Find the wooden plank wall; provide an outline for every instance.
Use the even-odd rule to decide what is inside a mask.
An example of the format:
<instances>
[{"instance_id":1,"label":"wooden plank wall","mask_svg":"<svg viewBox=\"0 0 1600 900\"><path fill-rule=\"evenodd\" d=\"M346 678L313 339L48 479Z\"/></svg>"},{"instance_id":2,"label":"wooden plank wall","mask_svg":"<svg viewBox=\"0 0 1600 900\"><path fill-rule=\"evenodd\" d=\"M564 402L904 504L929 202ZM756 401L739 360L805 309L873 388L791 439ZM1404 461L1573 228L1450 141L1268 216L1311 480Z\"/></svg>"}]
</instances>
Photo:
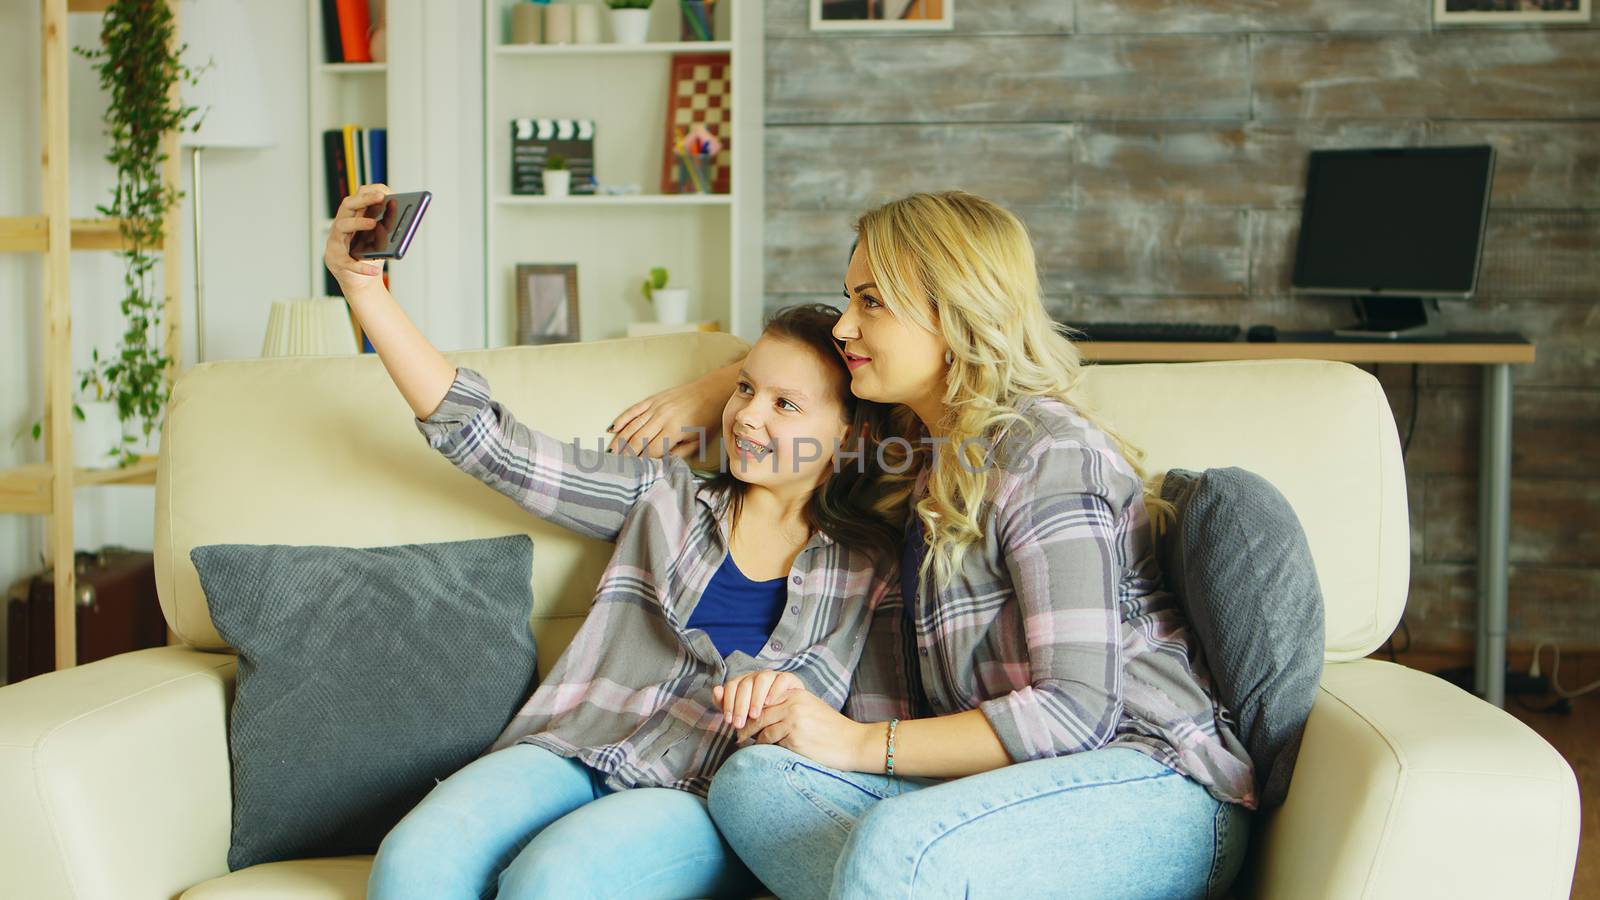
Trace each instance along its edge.
<instances>
[{"instance_id":1,"label":"wooden plank wall","mask_svg":"<svg viewBox=\"0 0 1600 900\"><path fill-rule=\"evenodd\" d=\"M1456 328L1521 330L1538 342L1538 363L1516 369L1510 630L1513 648L1551 637L1568 649L1600 648L1600 227L1600 22L1579 26L1435 27L1428 0L956 0L956 30L946 34L816 35L807 30L806 0L772 0L767 5L766 305L839 297L854 214L905 192L960 187L1017 211L1034 234L1049 304L1062 318L1213 321L1309 328L1332 327L1351 318L1339 301L1290 298L1288 285L1307 151L1313 148L1491 142L1500 150L1479 297L1444 307ZM1478 375L1472 367L1422 368L1419 420L1408 460L1414 578L1407 620L1418 647L1467 647L1473 629ZM1409 366L1379 366L1400 427L1410 412Z\"/></svg>"}]
</instances>

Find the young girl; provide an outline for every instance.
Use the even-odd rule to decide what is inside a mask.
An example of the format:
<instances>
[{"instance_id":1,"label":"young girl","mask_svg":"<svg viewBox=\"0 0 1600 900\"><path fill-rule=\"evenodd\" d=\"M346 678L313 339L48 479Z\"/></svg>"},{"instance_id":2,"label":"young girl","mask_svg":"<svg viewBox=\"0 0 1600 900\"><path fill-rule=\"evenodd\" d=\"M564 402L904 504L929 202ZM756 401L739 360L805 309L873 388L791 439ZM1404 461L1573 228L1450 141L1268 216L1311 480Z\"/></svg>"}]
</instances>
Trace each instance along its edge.
<instances>
[{"instance_id":1,"label":"young girl","mask_svg":"<svg viewBox=\"0 0 1600 900\"><path fill-rule=\"evenodd\" d=\"M765 676L764 701L731 711L741 736L757 740L721 767L708 797L712 814L729 841L769 888L784 898L924 896L1217 897L1241 866L1256 798L1250 759L1211 692L1209 673L1177 599L1162 587L1149 529L1151 512L1163 508L1137 466L1142 455L1074 403L1081 367L1077 349L1057 331L1043 306L1030 238L1014 214L968 193L951 191L905 197L863 214L843 284L848 305L836 325L857 397L896 406L894 430L917 448L899 600L880 607L844 716L789 675ZM654 440L653 428L696 425L694 395L718 375L672 394L689 414L660 416L653 397L617 422L623 441Z\"/></svg>"},{"instance_id":2,"label":"young girl","mask_svg":"<svg viewBox=\"0 0 1600 900\"><path fill-rule=\"evenodd\" d=\"M832 465L836 448L868 429L873 410L850 395L848 373L829 333L839 313L823 305L790 308L772 319L742 366L721 417L722 439L731 456L729 472L703 480L679 458L650 459L588 451L522 425L496 400L480 372L452 365L415 330L381 282L379 265L349 258L351 235L375 224L358 213L388 191L372 184L344 201L324 255L388 371L416 413L418 430L451 462L540 517L617 545L583 625L547 677L486 752L435 787L382 841L370 875L372 898L603 896L748 896L761 887L717 833L704 799L713 774L737 743L712 690L742 673L773 669L790 674L836 708L843 704L872 612L895 589L896 528L871 507L873 469Z\"/></svg>"}]
</instances>

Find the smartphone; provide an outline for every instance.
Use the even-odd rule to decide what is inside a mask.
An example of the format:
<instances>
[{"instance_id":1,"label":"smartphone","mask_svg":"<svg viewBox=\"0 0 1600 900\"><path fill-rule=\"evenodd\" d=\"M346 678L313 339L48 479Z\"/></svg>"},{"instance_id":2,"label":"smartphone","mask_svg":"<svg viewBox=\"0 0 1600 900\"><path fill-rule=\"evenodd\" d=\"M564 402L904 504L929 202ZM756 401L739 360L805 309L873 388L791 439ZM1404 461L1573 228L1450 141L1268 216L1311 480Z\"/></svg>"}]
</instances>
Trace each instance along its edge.
<instances>
[{"instance_id":1,"label":"smartphone","mask_svg":"<svg viewBox=\"0 0 1600 900\"><path fill-rule=\"evenodd\" d=\"M389 194L382 200L366 208L361 215L377 220L377 225L373 229L356 232L351 240L350 254L353 259L402 259L431 200L431 192L418 192Z\"/></svg>"}]
</instances>

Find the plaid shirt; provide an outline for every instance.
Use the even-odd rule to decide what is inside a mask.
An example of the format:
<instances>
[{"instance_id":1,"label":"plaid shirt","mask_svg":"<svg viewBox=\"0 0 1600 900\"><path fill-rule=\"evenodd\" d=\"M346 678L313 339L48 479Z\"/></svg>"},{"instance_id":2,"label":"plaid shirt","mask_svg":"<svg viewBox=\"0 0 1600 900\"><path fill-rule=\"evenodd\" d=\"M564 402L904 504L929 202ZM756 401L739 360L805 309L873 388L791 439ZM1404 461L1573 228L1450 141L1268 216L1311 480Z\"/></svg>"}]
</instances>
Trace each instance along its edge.
<instances>
[{"instance_id":1,"label":"plaid shirt","mask_svg":"<svg viewBox=\"0 0 1600 900\"><path fill-rule=\"evenodd\" d=\"M952 584L936 584L933 572L905 594L912 610L895 595L878 607L845 711L859 721L936 716L981 708L1011 759L1018 762L1114 746L1137 749L1200 783L1217 799L1256 808L1252 762L1209 689L1210 677L1176 596L1165 590L1149 533L1141 483L1109 437L1059 400L1031 396L1018 409L1036 429L1009 432L995 457L1018 462L997 471L984 541L970 545ZM929 473L924 470L915 490L921 497Z\"/></svg>"},{"instance_id":2,"label":"plaid shirt","mask_svg":"<svg viewBox=\"0 0 1600 900\"><path fill-rule=\"evenodd\" d=\"M727 494L710 488L679 458L651 459L582 449L521 424L490 395L486 379L474 369L461 367L439 409L415 424L430 444L459 469L489 485L535 515L583 535L617 544L598 585L590 612L565 652L485 754L519 743L535 744L599 770L612 788L662 786L705 795L716 769L737 747L736 735L713 702L712 687L748 670L769 669L794 672L814 694L837 709L844 702L874 608L898 590L896 569L875 571L867 556L817 531L800 551L789 573L787 606L770 639L755 657L735 650L724 660L705 631L684 626L704 590L728 553Z\"/></svg>"}]
</instances>

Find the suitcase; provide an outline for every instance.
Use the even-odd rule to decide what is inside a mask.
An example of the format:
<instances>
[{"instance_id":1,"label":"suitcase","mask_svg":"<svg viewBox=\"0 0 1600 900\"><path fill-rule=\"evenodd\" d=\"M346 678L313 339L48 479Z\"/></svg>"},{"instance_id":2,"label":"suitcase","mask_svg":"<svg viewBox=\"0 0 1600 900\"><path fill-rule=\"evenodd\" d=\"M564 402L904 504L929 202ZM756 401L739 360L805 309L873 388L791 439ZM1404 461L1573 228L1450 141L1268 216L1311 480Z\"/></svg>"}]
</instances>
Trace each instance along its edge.
<instances>
[{"instance_id":1,"label":"suitcase","mask_svg":"<svg viewBox=\"0 0 1600 900\"><path fill-rule=\"evenodd\" d=\"M77 600L77 663L82 664L133 650L166 645L166 623L158 602L152 554L110 545L96 552L81 551L74 554ZM55 670L54 574L48 571L17 582L13 587L7 602L7 684Z\"/></svg>"}]
</instances>

